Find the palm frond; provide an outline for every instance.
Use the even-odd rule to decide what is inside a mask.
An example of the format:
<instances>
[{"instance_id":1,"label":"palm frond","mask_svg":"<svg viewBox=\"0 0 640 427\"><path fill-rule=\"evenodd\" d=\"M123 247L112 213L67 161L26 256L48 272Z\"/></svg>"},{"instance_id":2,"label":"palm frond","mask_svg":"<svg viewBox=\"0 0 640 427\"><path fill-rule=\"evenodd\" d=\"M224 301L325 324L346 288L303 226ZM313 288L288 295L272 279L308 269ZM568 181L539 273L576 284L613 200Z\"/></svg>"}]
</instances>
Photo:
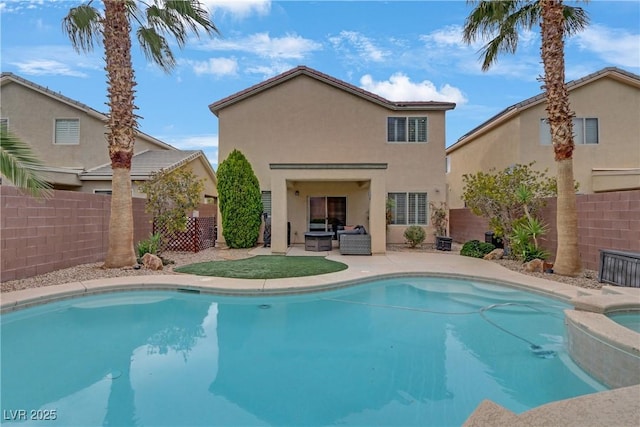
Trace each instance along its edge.
<instances>
[{"instance_id":1,"label":"palm frond","mask_svg":"<svg viewBox=\"0 0 640 427\"><path fill-rule=\"evenodd\" d=\"M145 11L146 24L141 22L137 34L139 42L146 57L155 62L168 72L175 66L175 60L171 50L165 38L166 34L172 36L180 48L184 47L188 39L189 34L193 34L199 37L201 30L210 35L220 33L211 20L208 12L198 0L156 0L154 4L147 7Z\"/></svg>"},{"instance_id":2,"label":"palm frond","mask_svg":"<svg viewBox=\"0 0 640 427\"><path fill-rule=\"evenodd\" d=\"M78 52L88 52L92 51L94 46L98 41L101 34L102 16L99 11L88 3L70 9L69 13L64 17L62 22L63 30L68 34L74 49Z\"/></svg>"},{"instance_id":3,"label":"palm frond","mask_svg":"<svg viewBox=\"0 0 640 427\"><path fill-rule=\"evenodd\" d=\"M137 37L143 52L146 58L154 62L167 72L175 68L176 62L167 40L153 28L140 26L137 31Z\"/></svg>"},{"instance_id":4,"label":"palm frond","mask_svg":"<svg viewBox=\"0 0 640 427\"><path fill-rule=\"evenodd\" d=\"M50 197L51 193L51 185L41 175L37 169L43 166L43 164L32 151L30 146L18 138L3 127L0 131L1 144L0 142L0 174L5 177L17 187L25 190L34 196Z\"/></svg>"},{"instance_id":5,"label":"palm frond","mask_svg":"<svg viewBox=\"0 0 640 427\"><path fill-rule=\"evenodd\" d=\"M499 53L515 53L518 44L519 32L524 29L529 30L540 23L541 17L541 10L540 1L534 0L472 1L467 2L476 5L466 20L463 29L463 41L469 45L480 39L490 39L479 51L479 56L482 61L482 70L486 71L497 61ZM588 23L588 18L586 13L583 9L578 7L564 6L565 24L564 30L567 35L575 34L585 28Z\"/></svg>"}]
</instances>

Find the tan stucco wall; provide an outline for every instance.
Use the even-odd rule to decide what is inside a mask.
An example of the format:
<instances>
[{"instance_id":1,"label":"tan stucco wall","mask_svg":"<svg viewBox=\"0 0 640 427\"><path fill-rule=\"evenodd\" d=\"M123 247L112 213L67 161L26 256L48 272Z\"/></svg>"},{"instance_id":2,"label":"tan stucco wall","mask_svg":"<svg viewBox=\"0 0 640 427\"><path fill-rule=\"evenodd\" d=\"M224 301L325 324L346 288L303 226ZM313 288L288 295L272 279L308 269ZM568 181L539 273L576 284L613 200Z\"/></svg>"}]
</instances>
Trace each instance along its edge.
<instances>
[{"instance_id":1,"label":"tan stucco wall","mask_svg":"<svg viewBox=\"0 0 640 427\"><path fill-rule=\"evenodd\" d=\"M199 158L192 161L186 165L188 169L192 171L197 177L204 179L204 190L202 196L203 202L205 195L213 197L217 197L217 183L214 175L212 169L203 165L203 158Z\"/></svg>"},{"instance_id":2,"label":"tan stucco wall","mask_svg":"<svg viewBox=\"0 0 640 427\"><path fill-rule=\"evenodd\" d=\"M8 119L9 129L24 141L30 144L37 156L49 167L68 168L76 170L89 169L109 163L108 149L105 133L105 123L101 118L87 112L78 107L72 106L18 83L8 81L1 86L0 118ZM55 119L79 119L80 124L79 145L54 145ZM108 189L111 185L89 183L85 181L81 188L77 186L80 182L69 175L52 173L47 176L60 188L66 188L91 193L95 188ZM138 136L134 146L135 153L150 149L159 150L168 149Z\"/></svg>"},{"instance_id":3,"label":"tan stucco wall","mask_svg":"<svg viewBox=\"0 0 640 427\"><path fill-rule=\"evenodd\" d=\"M574 177L580 183L579 192L587 194L602 190L605 183L611 190L626 188L638 179L636 175L630 178L628 174L613 174L596 184L596 189L593 184L594 168L640 168L640 121L637 116L640 109L640 89L611 78L602 78L570 91L570 107L578 118L598 118L599 132L599 143L592 145L576 144L574 152ZM462 174L473 173L495 167L500 170L514 163L526 164L535 161L535 168L542 171L547 167L549 176L555 176L556 168L552 145L540 145L540 119L546 117L545 103L541 102L524 110L513 118L460 146L449 153L451 161L451 171L447 176L451 208L464 207L460 197L462 193Z\"/></svg>"},{"instance_id":4,"label":"tan stucco wall","mask_svg":"<svg viewBox=\"0 0 640 427\"><path fill-rule=\"evenodd\" d=\"M337 195L348 194L348 209L354 209L359 198L354 188L354 182L377 180L375 185L371 185L372 201L378 200L382 221L379 225L371 224L370 229L384 235L384 201L388 192L427 192L429 201L444 201L445 193L444 161L445 115L444 111L393 111L305 75L301 75L227 107L219 111L219 162L223 161L233 149L239 149L251 163L263 191L272 191L273 210L277 209L276 191L286 190L272 188L274 171L268 166L272 163L385 163L389 166L383 172L334 170L330 172L313 171L306 177L297 176L301 171L280 176L277 186L284 186L293 180L356 180L343 184L333 182L323 188L325 192ZM387 142L387 116L428 116L428 143L414 143L400 144ZM310 194L325 195L321 188L308 184L299 190L301 195L287 208L292 215L292 231L303 232L306 220L300 221L308 208L302 205ZM348 213L347 222L356 224L368 207L366 203L356 211ZM272 224L272 235L276 233L276 224Z\"/></svg>"},{"instance_id":5,"label":"tan stucco wall","mask_svg":"<svg viewBox=\"0 0 640 427\"><path fill-rule=\"evenodd\" d=\"M463 146L450 155L450 171L446 175L448 187L448 204L451 209L462 208L464 204L462 197L464 185L463 174L473 174L479 171L489 172L491 168L503 169L517 162L513 159L519 158L519 147L514 136L520 134L520 121L516 118L512 117L496 128L479 136L471 143Z\"/></svg>"},{"instance_id":6,"label":"tan stucco wall","mask_svg":"<svg viewBox=\"0 0 640 427\"><path fill-rule=\"evenodd\" d=\"M9 119L9 128L22 139L30 144L39 157L45 161L48 166L75 168L90 168L109 163L107 144L105 136L106 129L104 122L80 109L68 105L36 91L16 83L11 82L1 86L1 98L0 117ZM78 145L54 145L55 119L80 119L80 141ZM163 149L157 145L152 144L140 138L136 138L135 153L148 149Z\"/></svg>"}]
</instances>

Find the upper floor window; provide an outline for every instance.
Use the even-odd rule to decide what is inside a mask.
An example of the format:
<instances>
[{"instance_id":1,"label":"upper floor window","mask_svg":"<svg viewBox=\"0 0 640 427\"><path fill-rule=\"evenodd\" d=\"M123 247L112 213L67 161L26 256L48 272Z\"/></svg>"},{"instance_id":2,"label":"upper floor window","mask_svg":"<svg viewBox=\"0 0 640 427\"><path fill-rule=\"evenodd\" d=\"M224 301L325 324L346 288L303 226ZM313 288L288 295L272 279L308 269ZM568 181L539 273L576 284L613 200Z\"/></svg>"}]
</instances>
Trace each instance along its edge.
<instances>
[{"instance_id":1,"label":"upper floor window","mask_svg":"<svg viewBox=\"0 0 640 427\"><path fill-rule=\"evenodd\" d=\"M447 174L451 172L451 159L449 155L448 154L445 158L445 171Z\"/></svg>"},{"instance_id":2,"label":"upper floor window","mask_svg":"<svg viewBox=\"0 0 640 427\"><path fill-rule=\"evenodd\" d=\"M596 118L572 118L573 125L574 139L575 144L599 144L598 119ZM548 145L552 144L551 137L550 127L546 119L541 119L540 124L540 143L543 145Z\"/></svg>"},{"instance_id":3,"label":"upper floor window","mask_svg":"<svg viewBox=\"0 0 640 427\"><path fill-rule=\"evenodd\" d=\"M55 136L54 143L62 145L74 145L79 144L79 119L55 119Z\"/></svg>"},{"instance_id":4,"label":"upper floor window","mask_svg":"<svg viewBox=\"0 0 640 427\"><path fill-rule=\"evenodd\" d=\"M427 142L427 117L388 117L387 130L388 135L386 140L389 142Z\"/></svg>"},{"instance_id":5,"label":"upper floor window","mask_svg":"<svg viewBox=\"0 0 640 427\"><path fill-rule=\"evenodd\" d=\"M391 224L414 225L414 224L425 225L427 224L427 193L407 193L401 192L399 193L389 193L388 197L392 202L391 216L392 216Z\"/></svg>"}]
</instances>

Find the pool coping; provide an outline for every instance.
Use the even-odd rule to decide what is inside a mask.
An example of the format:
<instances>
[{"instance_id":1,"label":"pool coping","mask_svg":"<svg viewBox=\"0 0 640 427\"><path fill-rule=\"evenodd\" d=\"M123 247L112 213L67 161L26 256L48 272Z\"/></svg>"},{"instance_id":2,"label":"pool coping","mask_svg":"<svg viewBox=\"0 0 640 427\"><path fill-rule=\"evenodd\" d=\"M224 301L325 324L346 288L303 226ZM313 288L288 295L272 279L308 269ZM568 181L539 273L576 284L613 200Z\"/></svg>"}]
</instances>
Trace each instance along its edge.
<instances>
[{"instance_id":1,"label":"pool coping","mask_svg":"<svg viewBox=\"0 0 640 427\"><path fill-rule=\"evenodd\" d=\"M413 253L398 252L364 257L328 254L327 259L345 263L349 268L339 272L315 276L279 279L234 279L196 276L188 274L134 276L101 279L28 289L0 294L0 314L48 302L94 294L120 291L149 290L172 290L243 296L267 296L297 294L323 291L357 285L372 280L397 277L420 276L455 278L488 282L536 293L561 300L574 306L573 313L590 312L588 318L597 323L604 320L597 316L602 316L608 320L604 333L606 337L625 337L621 345L637 351L640 346L640 334L620 333L619 328L625 328L605 317L608 312L635 309L640 310L640 288L632 290L609 286L603 286L602 290L581 288L512 271L495 263L453 254ZM513 425L526 425L527 414L535 413L538 421L548 419L549 423L536 422L537 425L556 425L561 418L561 425L591 425L620 424L629 419L640 420L640 384L620 389L615 389L543 405L511 418L507 410L492 402L488 405L484 401L469 417L465 425L487 425L476 423L488 419L517 419L523 421ZM576 414L574 424L567 424L567 420L558 412L568 412ZM573 408L582 408L591 415L586 418ZM614 401L610 396L612 391L616 391ZM586 317L578 313L578 317L581 321ZM594 412L593 407L600 409Z\"/></svg>"}]
</instances>

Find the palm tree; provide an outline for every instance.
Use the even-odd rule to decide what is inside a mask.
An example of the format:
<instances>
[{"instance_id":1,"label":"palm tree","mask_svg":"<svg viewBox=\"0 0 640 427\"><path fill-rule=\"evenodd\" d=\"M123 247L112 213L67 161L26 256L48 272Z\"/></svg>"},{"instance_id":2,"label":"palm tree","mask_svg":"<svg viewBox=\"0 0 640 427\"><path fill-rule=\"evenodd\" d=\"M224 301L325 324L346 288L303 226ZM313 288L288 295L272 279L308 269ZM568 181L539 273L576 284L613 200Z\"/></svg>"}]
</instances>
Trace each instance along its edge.
<instances>
[{"instance_id":1,"label":"palm tree","mask_svg":"<svg viewBox=\"0 0 640 427\"><path fill-rule=\"evenodd\" d=\"M131 22L137 23L136 35L146 57L160 66L164 71L169 72L175 67L176 62L165 35L173 37L182 49L190 32L199 37L201 29L210 36L218 32L207 11L198 0L154 0L152 4L128 0L103 0L104 12L91 5L94 0L90 0L85 4L72 8L63 20L63 29L67 32L76 51L90 52L101 36L104 48L107 76L109 114L107 140L113 173L111 209L109 232L109 245L104 267L113 268L135 265L136 261L133 243L133 221L130 172L137 122L135 113L134 94L135 81L131 58ZM142 4L145 10L139 9Z\"/></svg>"},{"instance_id":2,"label":"palm tree","mask_svg":"<svg viewBox=\"0 0 640 427\"><path fill-rule=\"evenodd\" d=\"M578 247L576 198L573 175L573 161L572 154L574 147L572 120L573 114L570 110L568 93L565 81L564 46L564 36L574 34L587 26L588 20L586 13L582 8L563 5L562 0L512 0L508 1L470 1L477 4L465 22L463 40L469 44L479 38L493 37L482 49L483 63L482 68L485 72L497 59L498 54L502 52L515 53L517 46L519 29L531 29L534 25L541 24L541 53L544 69L543 83L547 104L546 109L551 130L553 148L557 165L557 238L558 244L554 267L555 272L562 275L575 276L582 270Z\"/></svg>"},{"instance_id":3,"label":"palm tree","mask_svg":"<svg viewBox=\"0 0 640 427\"><path fill-rule=\"evenodd\" d=\"M33 153L30 146L11 133L3 126L0 130L0 174L7 179L17 187L25 190L35 197L49 197L51 186L37 169L44 165Z\"/></svg>"}]
</instances>

